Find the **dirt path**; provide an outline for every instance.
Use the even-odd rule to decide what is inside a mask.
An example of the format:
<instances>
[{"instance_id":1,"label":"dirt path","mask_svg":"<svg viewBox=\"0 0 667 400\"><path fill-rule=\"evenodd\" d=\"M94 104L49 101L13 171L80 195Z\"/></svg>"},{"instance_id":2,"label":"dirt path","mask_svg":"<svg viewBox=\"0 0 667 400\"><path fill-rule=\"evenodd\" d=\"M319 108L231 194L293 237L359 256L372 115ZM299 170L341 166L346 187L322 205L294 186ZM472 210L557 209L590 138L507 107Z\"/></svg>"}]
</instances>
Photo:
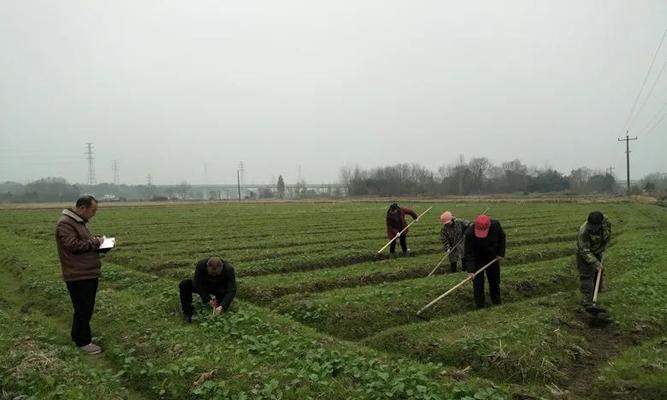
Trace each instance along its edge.
<instances>
[{"instance_id":1,"label":"dirt path","mask_svg":"<svg viewBox=\"0 0 667 400\"><path fill-rule=\"evenodd\" d=\"M586 347L587 353L581 357L572 368L568 371L568 375L571 379L566 387L562 388L564 399L574 400L589 399L593 385L600 369L605 367L607 363L622 351L629 343L615 328L611 317L602 317L595 318L582 311L575 317L584 325L579 331L586 341Z\"/></svg>"}]
</instances>

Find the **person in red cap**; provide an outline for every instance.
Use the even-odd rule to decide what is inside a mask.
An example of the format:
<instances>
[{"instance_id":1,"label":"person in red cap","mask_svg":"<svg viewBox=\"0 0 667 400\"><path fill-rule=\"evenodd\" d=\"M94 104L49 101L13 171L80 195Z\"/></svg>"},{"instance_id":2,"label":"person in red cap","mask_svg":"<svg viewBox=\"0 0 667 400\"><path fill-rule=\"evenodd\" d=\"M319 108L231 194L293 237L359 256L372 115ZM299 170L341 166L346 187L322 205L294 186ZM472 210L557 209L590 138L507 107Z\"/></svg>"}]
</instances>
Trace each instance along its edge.
<instances>
[{"instance_id":1,"label":"person in red cap","mask_svg":"<svg viewBox=\"0 0 667 400\"><path fill-rule=\"evenodd\" d=\"M411 216L413 219L418 220L418 215L412 210L407 208L399 207L397 203L392 203L389 208L386 215L386 222L388 239L392 239L407 226L405 218L406 214ZM408 229L406 229L399 238L400 243L403 255L407 257L408 253L406 238L408 233ZM396 239L390 243L390 254L392 255L395 253Z\"/></svg>"},{"instance_id":2,"label":"person in red cap","mask_svg":"<svg viewBox=\"0 0 667 400\"><path fill-rule=\"evenodd\" d=\"M506 240L506 236L499 221L490 218L489 216L482 214L477 217L472 225L465 231L464 248L464 263L468 272L472 275L482 267L498 257L505 257ZM500 285L500 262L498 260L486 268L485 272L489 283L489 293L493 304L501 304ZM485 307L484 281L484 273L481 273L473 278L473 289L476 308L479 309Z\"/></svg>"},{"instance_id":3,"label":"person in red cap","mask_svg":"<svg viewBox=\"0 0 667 400\"><path fill-rule=\"evenodd\" d=\"M449 211L445 211L440 217L442 224L443 224L440 233L440 239L445 251L449 252L450 270L453 273L457 271L457 264L463 253L463 240L464 234L469 225L469 222L463 219L454 217L454 215ZM463 264L461 269L464 270Z\"/></svg>"}]
</instances>

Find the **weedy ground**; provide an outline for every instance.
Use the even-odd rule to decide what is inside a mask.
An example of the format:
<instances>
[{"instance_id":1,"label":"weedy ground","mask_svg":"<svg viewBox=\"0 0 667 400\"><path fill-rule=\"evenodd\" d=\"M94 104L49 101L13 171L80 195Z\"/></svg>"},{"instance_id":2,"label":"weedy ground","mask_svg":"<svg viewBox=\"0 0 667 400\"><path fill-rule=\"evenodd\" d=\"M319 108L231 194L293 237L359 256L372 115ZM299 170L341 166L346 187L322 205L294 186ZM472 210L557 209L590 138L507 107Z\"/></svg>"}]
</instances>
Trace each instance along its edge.
<instances>
[{"instance_id":1,"label":"weedy ground","mask_svg":"<svg viewBox=\"0 0 667 400\"><path fill-rule=\"evenodd\" d=\"M72 310L61 276L52 233L60 208L3 209L0 217L0 398L201 399L526 399L662 399L667 391L667 276L664 272L667 261L667 209L652 205L632 203L517 202L443 202L402 203L418 212L434 205L434 210L412 226L408 241L411 257L393 258L375 253L385 242L384 214L387 204L376 202L230 204L224 203L105 207L104 203L91 225L93 232L117 237L118 247L105 256L92 328L105 352L98 356L82 356L68 339ZM502 305L474 311L470 285L464 286L424 313L428 321L417 318L414 312L464 278L465 273L448 273L447 261L433 277L425 277L442 257L438 216L445 208L470 221L487 207L507 232L507 256L502 262ZM590 211L599 208L613 223L613 242L605 260L606 272L600 300L609 310L607 318L594 319L579 309L578 278L574 261L577 230ZM236 266L239 291L232 310L217 318L198 304L198 318L192 325L181 322L177 282L192 275L195 260L219 254Z\"/></svg>"}]
</instances>

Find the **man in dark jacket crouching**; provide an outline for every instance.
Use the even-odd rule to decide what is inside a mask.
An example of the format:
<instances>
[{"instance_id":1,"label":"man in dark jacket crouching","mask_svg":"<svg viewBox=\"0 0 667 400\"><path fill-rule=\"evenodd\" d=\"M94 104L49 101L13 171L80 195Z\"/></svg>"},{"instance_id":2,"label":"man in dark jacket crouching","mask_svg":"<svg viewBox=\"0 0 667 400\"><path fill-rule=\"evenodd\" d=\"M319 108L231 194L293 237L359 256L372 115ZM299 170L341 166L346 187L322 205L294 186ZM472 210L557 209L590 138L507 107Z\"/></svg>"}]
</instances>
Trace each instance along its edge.
<instances>
[{"instance_id":1,"label":"man in dark jacket crouching","mask_svg":"<svg viewBox=\"0 0 667 400\"><path fill-rule=\"evenodd\" d=\"M199 261L196 265L193 279L187 279L180 282L179 286L181 306L184 314L184 318L186 322L191 322L194 311L192 304L192 296L193 292L198 293L201 298L203 304L208 304L214 313L221 314L228 310L234 297L236 292L235 271L233 266L219 257L210 257Z\"/></svg>"}]
</instances>

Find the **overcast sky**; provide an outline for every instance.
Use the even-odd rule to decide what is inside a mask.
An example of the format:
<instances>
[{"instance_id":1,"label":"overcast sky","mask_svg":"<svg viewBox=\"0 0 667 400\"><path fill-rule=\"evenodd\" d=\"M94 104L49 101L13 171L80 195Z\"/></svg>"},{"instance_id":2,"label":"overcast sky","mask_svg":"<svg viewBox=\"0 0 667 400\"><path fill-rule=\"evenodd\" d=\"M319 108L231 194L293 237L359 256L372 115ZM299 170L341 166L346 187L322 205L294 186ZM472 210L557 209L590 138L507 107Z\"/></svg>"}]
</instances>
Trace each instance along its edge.
<instances>
[{"instance_id":1,"label":"overcast sky","mask_svg":"<svg viewBox=\"0 0 667 400\"><path fill-rule=\"evenodd\" d=\"M433 170L455 161L458 155L487 157L495 163L516 158L536 167L550 166L566 173L582 165L603 170L612 165L618 178L625 178L625 146L616 139L624 135L628 119L631 136L640 136L631 144L632 179L657 171L667 172L667 117L649 133L646 126L667 114L667 72L655 81L667 61L667 38L657 57L631 119L630 113L667 24L667 0L444 1L291 1L184 1L0 0L0 180L30 181L45 176L62 176L73 182L87 182L86 142L93 142L97 182L113 182L112 160L118 160L121 183L144 184L150 173L154 183L234 183L239 162L245 161L245 182L268 183L282 174L287 182L296 181L299 165L307 183L337 182L341 166L358 164L363 169L402 162L418 163Z\"/></svg>"}]
</instances>

